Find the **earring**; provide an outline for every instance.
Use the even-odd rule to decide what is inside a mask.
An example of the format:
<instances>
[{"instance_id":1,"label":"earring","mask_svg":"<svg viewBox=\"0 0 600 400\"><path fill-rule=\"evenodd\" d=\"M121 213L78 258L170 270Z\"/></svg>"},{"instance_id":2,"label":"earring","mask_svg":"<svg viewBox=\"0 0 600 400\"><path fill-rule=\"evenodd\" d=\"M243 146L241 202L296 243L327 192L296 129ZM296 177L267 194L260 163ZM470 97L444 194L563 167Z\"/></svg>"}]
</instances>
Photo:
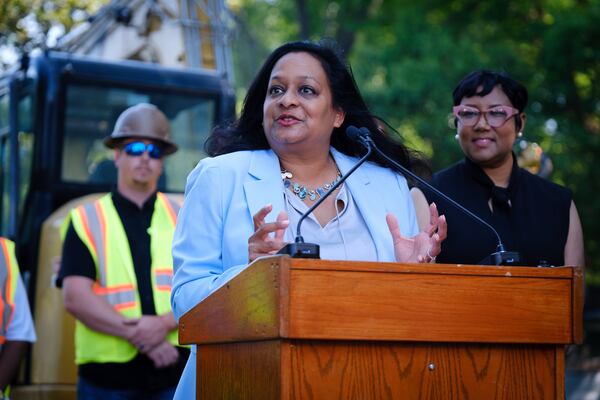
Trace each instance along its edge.
<instances>
[{"instance_id":1,"label":"earring","mask_svg":"<svg viewBox=\"0 0 600 400\"><path fill-rule=\"evenodd\" d=\"M458 132L455 136L455 139L458 140L459 139L459 135Z\"/></svg>"},{"instance_id":2,"label":"earring","mask_svg":"<svg viewBox=\"0 0 600 400\"><path fill-rule=\"evenodd\" d=\"M521 131L519 131L517 135L518 138L521 138L523 136L523 132Z\"/></svg>"}]
</instances>

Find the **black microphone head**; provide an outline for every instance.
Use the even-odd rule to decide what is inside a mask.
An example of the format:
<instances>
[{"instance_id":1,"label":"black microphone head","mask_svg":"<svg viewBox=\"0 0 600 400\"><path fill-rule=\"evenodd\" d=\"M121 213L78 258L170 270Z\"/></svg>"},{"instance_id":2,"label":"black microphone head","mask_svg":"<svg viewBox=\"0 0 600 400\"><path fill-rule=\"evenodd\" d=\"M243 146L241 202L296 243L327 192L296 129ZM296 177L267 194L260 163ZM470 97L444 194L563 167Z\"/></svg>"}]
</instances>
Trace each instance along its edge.
<instances>
[{"instance_id":1,"label":"black microphone head","mask_svg":"<svg viewBox=\"0 0 600 400\"><path fill-rule=\"evenodd\" d=\"M355 141L359 141L362 135L360 129L352 125L351 125L346 128L346 134L351 140Z\"/></svg>"},{"instance_id":2,"label":"black microphone head","mask_svg":"<svg viewBox=\"0 0 600 400\"><path fill-rule=\"evenodd\" d=\"M361 137L366 138L370 138L371 134L371 133L369 129L365 127L362 127L359 129Z\"/></svg>"}]
</instances>

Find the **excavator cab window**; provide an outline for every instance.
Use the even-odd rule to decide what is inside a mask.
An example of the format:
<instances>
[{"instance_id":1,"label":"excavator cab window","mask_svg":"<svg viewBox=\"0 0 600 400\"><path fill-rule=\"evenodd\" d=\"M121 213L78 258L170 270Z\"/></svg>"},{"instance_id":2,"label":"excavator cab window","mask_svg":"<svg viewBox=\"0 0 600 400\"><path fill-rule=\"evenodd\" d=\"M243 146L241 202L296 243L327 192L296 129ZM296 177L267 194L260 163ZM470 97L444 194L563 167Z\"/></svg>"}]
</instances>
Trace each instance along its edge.
<instances>
[{"instance_id":1,"label":"excavator cab window","mask_svg":"<svg viewBox=\"0 0 600 400\"><path fill-rule=\"evenodd\" d=\"M29 177L32 168L34 139L33 128L33 93L31 79L18 80L17 91L12 97L17 103L18 124L16 128L17 136L17 155L16 160L19 177L16 188L16 193L12 193L15 176L14 166L10 166L13 161L10 130L10 104L11 98L7 87L0 88L0 188L1 192L0 199L0 235L12 237L15 233L16 226L10 227L11 215L16 205L18 207L17 216L22 215L25 200L29 187Z\"/></svg>"},{"instance_id":2,"label":"excavator cab window","mask_svg":"<svg viewBox=\"0 0 600 400\"><path fill-rule=\"evenodd\" d=\"M142 102L154 104L166 114L170 122L173 141L179 145L179 151L165 160L163 175L159 183L159 190L171 192L183 192L187 176L200 159L204 157L203 144L216 120L216 98L199 96L176 92L147 90L136 88L119 87L77 82L68 86L66 98L61 176L62 182L103 184L116 182L116 169L112 160L114 154L103 145L103 139L111 133L117 118L122 111L129 107Z\"/></svg>"}]
</instances>

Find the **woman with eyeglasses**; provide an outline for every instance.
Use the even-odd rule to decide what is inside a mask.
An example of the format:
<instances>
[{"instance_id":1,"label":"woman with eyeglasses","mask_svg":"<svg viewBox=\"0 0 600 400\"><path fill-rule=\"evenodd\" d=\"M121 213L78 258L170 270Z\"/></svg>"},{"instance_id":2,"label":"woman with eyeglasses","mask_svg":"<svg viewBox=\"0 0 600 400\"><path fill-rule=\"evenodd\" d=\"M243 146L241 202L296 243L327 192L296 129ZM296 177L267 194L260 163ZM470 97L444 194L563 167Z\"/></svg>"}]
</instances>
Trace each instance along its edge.
<instances>
[{"instance_id":1,"label":"woman with eyeglasses","mask_svg":"<svg viewBox=\"0 0 600 400\"><path fill-rule=\"evenodd\" d=\"M456 138L465 155L465 159L435 174L432 181L433 185L493 226L501 237L506 250L520 252L519 265L539 266L584 266L583 235L579 216L570 190L531 174L518 166L513 148L516 139L522 136L526 122L525 107L528 100L528 92L524 86L505 74L482 70L469 73L453 91L454 106L452 110L457 131ZM427 193L429 200L436 202L441 213L446 215L448 223L448 236L437 259L441 263L477 264L496 251L497 239L491 230L431 193Z\"/></svg>"}]
</instances>

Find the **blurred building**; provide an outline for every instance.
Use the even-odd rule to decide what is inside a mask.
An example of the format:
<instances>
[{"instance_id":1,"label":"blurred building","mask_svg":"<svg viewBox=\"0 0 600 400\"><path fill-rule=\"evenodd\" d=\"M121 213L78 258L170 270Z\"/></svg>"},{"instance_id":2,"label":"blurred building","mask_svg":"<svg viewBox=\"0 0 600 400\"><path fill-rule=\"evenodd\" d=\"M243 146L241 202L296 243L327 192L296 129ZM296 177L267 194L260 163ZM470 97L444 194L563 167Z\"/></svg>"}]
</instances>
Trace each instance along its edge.
<instances>
[{"instance_id":1,"label":"blurred building","mask_svg":"<svg viewBox=\"0 0 600 400\"><path fill-rule=\"evenodd\" d=\"M223 0L111 0L109 4L100 9L98 13L88 18L87 22L80 25L58 41L57 49L71 53L98 57L105 60L138 60L161 64L170 67L184 67L214 69L233 81L230 47L230 24L232 20Z\"/></svg>"}]
</instances>

